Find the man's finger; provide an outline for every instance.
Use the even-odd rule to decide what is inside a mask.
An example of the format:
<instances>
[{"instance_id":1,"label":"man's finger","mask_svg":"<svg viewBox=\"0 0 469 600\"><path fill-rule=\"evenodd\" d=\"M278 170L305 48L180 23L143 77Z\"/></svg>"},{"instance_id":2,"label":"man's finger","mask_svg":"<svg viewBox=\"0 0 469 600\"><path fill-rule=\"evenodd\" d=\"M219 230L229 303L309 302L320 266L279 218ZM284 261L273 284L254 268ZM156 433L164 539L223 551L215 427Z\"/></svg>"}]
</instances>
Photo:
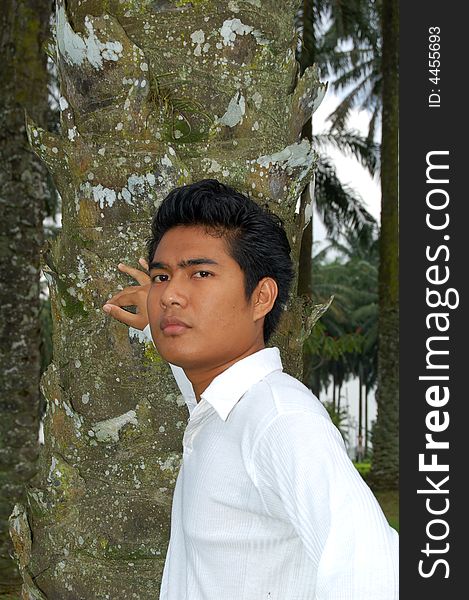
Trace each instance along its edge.
<instances>
[{"instance_id":1,"label":"man's finger","mask_svg":"<svg viewBox=\"0 0 469 600\"><path fill-rule=\"evenodd\" d=\"M136 268L127 265L123 263L119 263L118 266L119 270L128 274L136 280L140 285L144 285L149 283L150 279L148 274Z\"/></svg>"},{"instance_id":2,"label":"man's finger","mask_svg":"<svg viewBox=\"0 0 469 600\"><path fill-rule=\"evenodd\" d=\"M139 264L144 268L145 268L148 273L149 270L149 266L148 262L145 258L141 257L139 260Z\"/></svg>"},{"instance_id":3,"label":"man's finger","mask_svg":"<svg viewBox=\"0 0 469 600\"><path fill-rule=\"evenodd\" d=\"M106 301L106 304L114 304L118 306L136 306L146 301L146 297L148 292L147 289L143 290L143 286L130 286L125 288L116 294Z\"/></svg>"},{"instance_id":4,"label":"man's finger","mask_svg":"<svg viewBox=\"0 0 469 600\"><path fill-rule=\"evenodd\" d=\"M103 311L117 320L129 326L142 330L147 325L146 318L139 313L135 314L129 312L115 305L107 304L103 306Z\"/></svg>"}]
</instances>

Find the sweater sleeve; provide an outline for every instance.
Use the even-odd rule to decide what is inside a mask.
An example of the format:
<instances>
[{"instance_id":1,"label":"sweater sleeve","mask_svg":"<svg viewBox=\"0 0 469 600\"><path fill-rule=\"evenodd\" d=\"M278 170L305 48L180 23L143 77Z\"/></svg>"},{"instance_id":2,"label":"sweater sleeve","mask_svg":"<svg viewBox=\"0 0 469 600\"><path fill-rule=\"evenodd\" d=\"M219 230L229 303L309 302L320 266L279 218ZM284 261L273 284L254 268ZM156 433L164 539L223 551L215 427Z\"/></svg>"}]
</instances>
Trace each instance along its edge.
<instances>
[{"instance_id":1,"label":"sweater sleeve","mask_svg":"<svg viewBox=\"0 0 469 600\"><path fill-rule=\"evenodd\" d=\"M349 459L340 433L330 420L313 412L302 411L278 414L260 436L253 453L253 467L257 485L267 510L271 515L290 521L317 571L315 600L396 600L398 596L398 534L389 525L376 499Z\"/></svg>"}]
</instances>

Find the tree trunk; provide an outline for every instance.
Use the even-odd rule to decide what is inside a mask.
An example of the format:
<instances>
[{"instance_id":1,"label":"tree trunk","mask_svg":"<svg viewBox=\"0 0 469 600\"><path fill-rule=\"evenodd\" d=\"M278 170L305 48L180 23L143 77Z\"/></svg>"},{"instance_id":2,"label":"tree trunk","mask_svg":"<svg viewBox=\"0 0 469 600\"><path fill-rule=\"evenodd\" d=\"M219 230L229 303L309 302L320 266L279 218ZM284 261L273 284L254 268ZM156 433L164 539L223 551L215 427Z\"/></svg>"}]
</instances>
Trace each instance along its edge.
<instances>
[{"instance_id":1,"label":"tree trunk","mask_svg":"<svg viewBox=\"0 0 469 600\"><path fill-rule=\"evenodd\" d=\"M311 184L305 187L301 196L300 210L303 220L302 226L303 231L300 249L298 272L298 294L311 298L313 293L313 265L312 256L313 244L314 188L315 184L314 176ZM316 54L316 43L313 19L313 3L309 0L302 0L302 20L303 34L302 45L299 60L300 74L302 75L309 68L314 66ZM313 121L311 117L304 124L301 137L310 141L313 139ZM322 85L316 100L314 111L320 104L326 92L326 85ZM312 357L304 348L303 353L303 372L304 374ZM303 383L308 386L309 381L303 376ZM319 388L316 393L319 394Z\"/></svg>"},{"instance_id":2,"label":"tree trunk","mask_svg":"<svg viewBox=\"0 0 469 600\"><path fill-rule=\"evenodd\" d=\"M369 388L367 384L365 387L365 424L364 447L364 458L367 459L369 454L368 451L368 442L369 432L368 421L369 417L368 413L369 405L368 401L369 393Z\"/></svg>"},{"instance_id":3,"label":"tree trunk","mask_svg":"<svg viewBox=\"0 0 469 600\"><path fill-rule=\"evenodd\" d=\"M299 260L299 271L298 292L301 294L312 295L313 290L312 275L312 258L313 236L312 200L308 186L304 191L302 201L303 206L307 206L311 207L311 218L303 233L301 249Z\"/></svg>"},{"instance_id":4,"label":"tree trunk","mask_svg":"<svg viewBox=\"0 0 469 600\"><path fill-rule=\"evenodd\" d=\"M40 353L39 304L40 251L43 241L42 224L48 191L45 167L31 151L26 134L25 109L42 125L46 125L48 109L48 98L46 59L42 46L48 33L50 10L50 1L32 0L20 2L10 0L2 3L0 50L1 63L0 88L0 209L1 213L0 276L0 387L2 391L0 397L0 595L13 592L21 587L21 579L16 562L12 559L13 547L8 531L8 518L16 502L23 502L25 498L25 485L32 477L37 467L40 392L39 385L41 362Z\"/></svg>"},{"instance_id":5,"label":"tree trunk","mask_svg":"<svg viewBox=\"0 0 469 600\"><path fill-rule=\"evenodd\" d=\"M206 0L139 3L68 0L66 9L60 0L57 11L57 64L61 88L62 136L56 137L29 123L29 137L34 148L48 164L63 200L63 229L46 258L53 312L54 361L45 375L43 385L48 407L45 423L45 445L40 457L40 471L28 493L28 507L17 505L11 522L24 578L23 597L56 600L85 598L140 599L157 598L168 538L171 497L180 461L181 439L188 415L166 364L138 332L106 317L100 308L118 286L131 283L116 267L120 260L134 265L143 251L153 213L165 195L175 186L209 177L218 178L248 193L282 217L292 245L292 257L297 264L304 216L295 214L296 201L310 178L315 162L310 142L299 139L320 87L312 69L298 79L295 52L294 16L299 3L250 0L243 2ZM273 343L281 349L286 372L301 377L302 345L321 309L312 311L311 303L293 295Z\"/></svg>"},{"instance_id":6,"label":"tree trunk","mask_svg":"<svg viewBox=\"0 0 469 600\"><path fill-rule=\"evenodd\" d=\"M312 257L313 239L313 213L314 179L312 184L305 187L301 195L300 208L300 213L305 216L302 225L303 231L300 248L298 267L298 294L310 299L312 299L313 289ZM310 353L306 349L306 344L303 350L303 383L309 387L310 383L306 375L311 357ZM312 119L309 119L303 128L302 134L302 138L312 141Z\"/></svg>"},{"instance_id":7,"label":"tree trunk","mask_svg":"<svg viewBox=\"0 0 469 600\"><path fill-rule=\"evenodd\" d=\"M363 460L363 428L362 424L363 422L363 386L362 367L359 363L359 399L358 422L358 443L357 458L358 462Z\"/></svg>"},{"instance_id":8,"label":"tree trunk","mask_svg":"<svg viewBox=\"0 0 469 600\"><path fill-rule=\"evenodd\" d=\"M379 291L379 339L378 356L377 419L373 439L373 464L371 473L373 485L384 488L397 489L399 480L399 443L398 439L399 399L399 352L398 343L399 339L398 232L398 61L399 25L398 4L397 0L383 0L382 17L383 46L382 53L383 85L382 143L381 148L381 190L382 194L380 246Z\"/></svg>"}]
</instances>

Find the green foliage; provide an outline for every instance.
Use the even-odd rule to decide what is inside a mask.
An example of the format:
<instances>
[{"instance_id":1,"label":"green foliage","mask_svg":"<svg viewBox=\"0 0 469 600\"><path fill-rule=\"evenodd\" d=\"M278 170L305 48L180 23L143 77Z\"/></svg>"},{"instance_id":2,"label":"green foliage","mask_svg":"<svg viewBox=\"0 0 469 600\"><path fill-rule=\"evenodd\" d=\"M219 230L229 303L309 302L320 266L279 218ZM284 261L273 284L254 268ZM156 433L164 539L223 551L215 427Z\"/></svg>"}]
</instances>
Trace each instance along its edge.
<instances>
[{"instance_id":1,"label":"green foliage","mask_svg":"<svg viewBox=\"0 0 469 600\"><path fill-rule=\"evenodd\" d=\"M318 42L317 53L318 61L322 68L323 77L328 78L332 90L345 95L339 105L329 116L332 130L345 131L352 108L368 109L371 114L367 139L374 140L376 125L380 118L382 109L382 39L380 26L381 10L381 0L353 0L346 3L346 12L335 11L331 8L329 23Z\"/></svg>"},{"instance_id":2,"label":"green foliage","mask_svg":"<svg viewBox=\"0 0 469 600\"><path fill-rule=\"evenodd\" d=\"M360 144L351 150L361 163L368 160L370 173L380 172L382 193L382 229L379 308L380 316L380 379L376 396L378 404L378 420L374 438L374 461L372 475L377 485L396 486L398 481L398 332L398 196L397 191L398 169L398 16L399 8L396 0L353 0L338 3L328 0L308 1L303 2L303 64L304 69L308 60L318 63L322 79L328 79L330 88L342 96L341 102L329 116L331 135L348 137L347 125L352 109L366 109L370 114L368 132L361 150ZM354 366L367 391L376 384L378 355L377 350L378 326L376 315L378 310L377 301L356 308L354 317L365 334L364 355ZM338 219L334 211L334 205L344 207L348 198L350 206L357 203L352 190L340 186L332 166L325 159L325 165L318 170L316 189L317 205L324 204L322 215L329 233L338 230ZM371 144L375 138L377 128L381 123L383 148L376 159ZM347 227L360 228L360 220L345 219ZM329 200L332 210L326 205Z\"/></svg>"},{"instance_id":3,"label":"green foliage","mask_svg":"<svg viewBox=\"0 0 469 600\"><path fill-rule=\"evenodd\" d=\"M389 523L395 530L399 532L399 492L396 490L382 490L380 491L374 490L374 493Z\"/></svg>"},{"instance_id":4,"label":"green foliage","mask_svg":"<svg viewBox=\"0 0 469 600\"><path fill-rule=\"evenodd\" d=\"M370 137L366 138L355 131L342 130L312 136L313 143L318 150L319 158L315 178L314 200L316 209L320 215L329 236L336 237L350 229L369 237L375 226L375 221L365 208L362 198L350 187L342 183L337 175L335 167L326 151L332 147L337 148L347 156L354 156L373 176L379 169L379 146ZM343 3L336 3L329 0L305 0L297 16L297 28L301 42L297 52L301 75L309 65L316 63L327 74L338 43L356 30L356 13L360 4L359 0ZM303 135L311 139L311 120L304 126ZM324 39L327 31L327 45ZM331 41L335 35L335 43Z\"/></svg>"},{"instance_id":5,"label":"green foliage","mask_svg":"<svg viewBox=\"0 0 469 600\"><path fill-rule=\"evenodd\" d=\"M382 71L382 39L380 27L381 9L382 0L350 0L346 2L335 2L331 0L305 0L299 15L299 30L302 42L299 51L299 59L302 71L310 64L316 63L319 67L322 77L329 81L330 88L334 91L345 95L340 104L330 116L332 130L345 131L349 114L353 108L364 108L372 111L367 139L373 142L376 125L381 115Z\"/></svg>"},{"instance_id":6,"label":"green foliage","mask_svg":"<svg viewBox=\"0 0 469 600\"><path fill-rule=\"evenodd\" d=\"M342 183L338 177L334 166L326 154L320 154L315 175L315 189L314 196L317 210L320 215L329 236L335 237L351 229L355 230L361 235L369 237L376 224L374 219L364 207L361 197L350 187Z\"/></svg>"},{"instance_id":7,"label":"green foliage","mask_svg":"<svg viewBox=\"0 0 469 600\"><path fill-rule=\"evenodd\" d=\"M354 461L354 465L360 474L363 478L363 479L367 480L367 476L369 475L371 468L371 462L368 461L364 462L358 462Z\"/></svg>"},{"instance_id":8,"label":"green foliage","mask_svg":"<svg viewBox=\"0 0 469 600\"><path fill-rule=\"evenodd\" d=\"M337 428L341 434L343 438L346 443L348 442L348 414L347 410L343 407L338 408L331 402L327 401L322 403L327 411L333 423Z\"/></svg>"},{"instance_id":9,"label":"green foliage","mask_svg":"<svg viewBox=\"0 0 469 600\"><path fill-rule=\"evenodd\" d=\"M397 490L379 489L374 489L374 494L378 501L391 527L399 531L399 494ZM354 466L369 486L370 485L374 484L370 477L372 464L370 461L358 462L354 461Z\"/></svg>"},{"instance_id":10,"label":"green foliage","mask_svg":"<svg viewBox=\"0 0 469 600\"><path fill-rule=\"evenodd\" d=\"M334 295L334 303L313 330L305 345L305 352L308 356L305 372L307 382L317 394L333 381L339 387L351 377L359 376L363 384L370 390L375 384L377 373L378 274L378 247L376 238L368 239L356 234L349 233L340 240L333 241L313 258L314 288L313 296L317 302L322 302L331 295ZM333 251L334 258L328 259Z\"/></svg>"},{"instance_id":11,"label":"green foliage","mask_svg":"<svg viewBox=\"0 0 469 600\"><path fill-rule=\"evenodd\" d=\"M354 157L372 176L379 172L380 150L380 145L362 136L358 131L352 130L347 131L322 133L314 135L314 141L318 150L329 147L334 147L342 152L344 155Z\"/></svg>"},{"instance_id":12,"label":"green foliage","mask_svg":"<svg viewBox=\"0 0 469 600\"><path fill-rule=\"evenodd\" d=\"M312 354L320 356L327 360L337 360L347 353L355 353L361 351L363 344L363 338L360 334L354 333L346 333L337 337L333 337L322 322L318 322L315 326L311 335L306 342L306 350Z\"/></svg>"}]
</instances>

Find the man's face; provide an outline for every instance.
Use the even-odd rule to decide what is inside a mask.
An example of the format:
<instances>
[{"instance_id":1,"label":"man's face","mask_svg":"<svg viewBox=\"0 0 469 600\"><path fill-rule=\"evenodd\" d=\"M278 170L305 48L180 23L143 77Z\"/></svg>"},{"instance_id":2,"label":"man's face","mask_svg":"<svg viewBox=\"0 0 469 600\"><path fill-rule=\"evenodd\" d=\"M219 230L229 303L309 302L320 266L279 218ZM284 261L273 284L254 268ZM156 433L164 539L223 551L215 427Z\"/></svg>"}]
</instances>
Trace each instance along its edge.
<instances>
[{"instance_id":1,"label":"man's face","mask_svg":"<svg viewBox=\"0 0 469 600\"><path fill-rule=\"evenodd\" d=\"M259 316L256 300L256 290L248 302L245 293L244 275L238 264L228 253L224 239L206 233L205 228L198 226L177 226L165 233L156 249L150 268L151 285L147 306L152 335L159 352L167 361L187 369L212 369L223 365L250 351L255 351L263 347L263 318Z\"/></svg>"}]
</instances>

